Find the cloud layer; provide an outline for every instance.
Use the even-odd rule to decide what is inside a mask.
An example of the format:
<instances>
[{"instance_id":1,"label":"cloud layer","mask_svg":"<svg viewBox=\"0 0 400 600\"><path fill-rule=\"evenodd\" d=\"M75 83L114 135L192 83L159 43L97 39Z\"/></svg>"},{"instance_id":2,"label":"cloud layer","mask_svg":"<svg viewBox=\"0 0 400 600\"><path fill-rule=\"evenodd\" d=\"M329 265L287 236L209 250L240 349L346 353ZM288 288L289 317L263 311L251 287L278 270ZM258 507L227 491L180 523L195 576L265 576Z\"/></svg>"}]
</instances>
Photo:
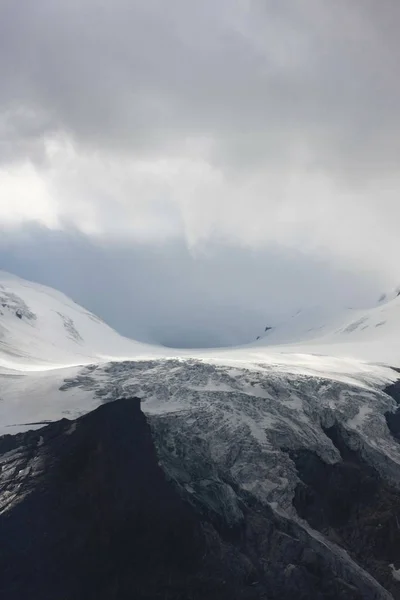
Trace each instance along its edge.
<instances>
[{"instance_id":1,"label":"cloud layer","mask_svg":"<svg viewBox=\"0 0 400 600\"><path fill-rule=\"evenodd\" d=\"M342 269L369 278L373 286L395 286L400 278L398 263L400 209L398 164L400 156L400 84L398 74L400 7L397 2L306 0L206 0L199 2L184 0L116 0L112 4L90 0L19 0L3 0L0 11L0 225L14 231L33 221L55 232L76 230L88 237L87 243L114 249L121 243L130 257L135 248L181 247L183 256L215 251L214 244L254 257L254 273L266 256L306 256L308 267L323 263L332 281Z\"/></svg>"}]
</instances>

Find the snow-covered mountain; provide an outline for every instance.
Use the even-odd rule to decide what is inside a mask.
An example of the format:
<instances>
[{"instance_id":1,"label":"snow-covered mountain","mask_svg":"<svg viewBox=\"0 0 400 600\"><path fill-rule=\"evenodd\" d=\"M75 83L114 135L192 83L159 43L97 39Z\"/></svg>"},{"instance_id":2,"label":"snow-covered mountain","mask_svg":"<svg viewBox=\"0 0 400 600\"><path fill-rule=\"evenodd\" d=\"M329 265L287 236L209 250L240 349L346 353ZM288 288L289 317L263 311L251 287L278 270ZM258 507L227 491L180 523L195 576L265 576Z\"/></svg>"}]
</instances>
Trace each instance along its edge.
<instances>
[{"instance_id":1,"label":"snow-covered mountain","mask_svg":"<svg viewBox=\"0 0 400 600\"><path fill-rule=\"evenodd\" d=\"M62 293L48 287L24 280L4 272L0 272L0 366L8 366L13 368L32 369L89 363L96 360L105 360L109 357L122 356L126 355L130 357L150 352L146 345L122 337L96 316L78 305ZM153 347L151 351L152 356L156 351Z\"/></svg>"},{"instance_id":2,"label":"snow-covered mountain","mask_svg":"<svg viewBox=\"0 0 400 600\"><path fill-rule=\"evenodd\" d=\"M283 345L303 348L305 352L318 352L338 356L352 356L362 359L396 365L400 365L400 291L396 290L390 294L384 294L376 305L368 309L347 309L341 310L316 307L300 310L290 318L267 330L258 342L258 346Z\"/></svg>"},{"instance_id":3,"label":"snow-covered mountain","mask_svg":"<svg viewBox=\"0 0 400 600\"><path fill-rule=\"evenodd\" d=\"M244 347L190 351L169 350L125 339L87 311L54 290L1 273L0 284L0 433L13 435L1 439L6 450L2 458L0 445L0 506L13 510L28 487L34 489L43 473L36 475L43 453L54 453L53 440L73 433L80 421L65 425L48 425L53 433L21 434L62 418L77 419L101 405L122 398L140 398L142 411L146 416L162 470L180 497L200 514L224 529L247 527L258 536L257 515L264 514L265 526L285 531L282 540L297 539L296 551L288 541L273 545L272 553L283 552L278 566L262 553L258 576L267 586L268 574L260 572L273 564L281 583L276 595L269 589L268 598L289 598L297 583L307 591L306 580L319 572L317 587L330 580L331 592L318 596L304 590L305 598L391 598L400 598L400 540L373 546L372 540L393 530L400 507L400 429L398 373L393 367L400 367L400 297L396 296L367 311L344 311L342 316L315 315L313 328L311 314L301 313L294 317L290 334L290 323L269 330L263 339ZM248 563L255 552L241 548ZM312 547L313 558L302 558L306 548ZM240 597L265 598L264 589L253 595ZM26 448L9 456L7 448Z\"/></svg>"},{"instance_id":4,"label":"snow-covered mountain","mask_svg":"<svg viewBox=\"0 0 400 600\"><path fill-rule=\"evenodd\" d=\"M342 311L317 307L299 311L290 318L268 329L260 339L253 343L238 347L192 350L184 349L180 350L145 344L121 336L100 319L63 294L51 288L19 278L10 274L0 271L0 366L26 370L33 370L129 359L162 357L166 358L187 357L193 358L254 361L259 360L297 363L297 357L287 358L289 354L323 355L327 357L381 363L400 367L400 295L397 291L391 295L385 295L376 306L367 310L346 309ZM316 370L322 361L314 361Z\"/></svg>"}]
</instances>

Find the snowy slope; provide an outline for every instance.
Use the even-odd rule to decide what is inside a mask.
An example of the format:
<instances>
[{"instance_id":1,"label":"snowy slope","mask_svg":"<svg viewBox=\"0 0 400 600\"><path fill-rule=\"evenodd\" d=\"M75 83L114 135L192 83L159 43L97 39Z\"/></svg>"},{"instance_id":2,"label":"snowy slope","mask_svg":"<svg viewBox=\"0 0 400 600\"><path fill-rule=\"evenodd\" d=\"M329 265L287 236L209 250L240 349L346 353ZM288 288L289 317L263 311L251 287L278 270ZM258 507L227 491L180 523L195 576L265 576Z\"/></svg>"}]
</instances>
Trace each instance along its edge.
<instances>
[{"instance_id":1,"label":"snowy slope","mask_svg":"<svg viewBox=\"0 0 400 600\"><path fill-rule=\"evenodd\" d=\"M197 350L177 350L143 344L123 337L94 315L54 289L21 279L0 271L0 366L13 369L31 370L78 365L113 360L186 357L227 361L279 363L295 370L296 364L305 362L310 368L312 363L317 371L329 371L332 363L334 373L342 372L343 368L336 359L346 358L349 364L345 365L344 372L352 371L351 362L358 371L357 363L365 361L400 367L400 296L397 291L385 297L374 307L368 310L348 310L340 311L315 307L297 313L293 317L271 329L259 341L240 347ZM323 361L314 359L317 354L326 356Z\"/></svg>"},{"instance_id":2,"label":"snowy slope","mask_svg":"<svg viewBox=\"0 0 400 600\"><path fill-rule=\"evenodd\" d=\"M398 289L391 294L383 296L377 305L367 310L349 309L339 311L317 308L300 311L291 318L268 331L255 345L259 347L270 346L279 346L283 350L298 352L317 353L341 357L346 356L374 362L386 363L395 366L400 366L400 294Z\"/></svg>"},{"instance_id":3,"label":"snowy slope","mask_svg":"<svg viewBox=\"0 0 400 600\"><path fill-rule=\"evenodd\" d=\"M0 271L0 366L13 368L32 369L79 364L86 364L95 360L105 360L111 356L127 356L131 357L141 354L155 353L155 349L122 337L97 317L75 303L65 295L53 289L21 279Z\"/></svg>"}]
</instances>

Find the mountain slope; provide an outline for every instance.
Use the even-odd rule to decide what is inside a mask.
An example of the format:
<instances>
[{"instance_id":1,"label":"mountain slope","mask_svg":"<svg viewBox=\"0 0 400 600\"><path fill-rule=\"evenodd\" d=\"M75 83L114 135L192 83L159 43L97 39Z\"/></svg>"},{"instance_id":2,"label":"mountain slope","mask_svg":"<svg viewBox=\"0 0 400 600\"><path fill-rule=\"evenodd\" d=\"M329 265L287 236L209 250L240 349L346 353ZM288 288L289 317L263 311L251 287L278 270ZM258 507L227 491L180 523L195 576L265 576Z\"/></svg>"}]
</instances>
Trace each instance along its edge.
<instances>
[{"instance_id":1,"label":"mountain slope","mask_svg":"<svg viewBox=\"0 0 400 600\"><path fill-rule=\"evenodd\" d=\"M53 289L15 277L7 273L0 272L0 366L18 367L30 369L73 364L84 364L97 360L105 360L107 356L124 355L131 357L141 353L149 353L149 347L122 337L97 317L75 303L65 295ZM156 351L151 349L152 355Z\"/></svg>"},{"instance_id":2,"label":"mountain slope","mask_svg":"<svg viewBox=\"0 0 400 600\"><path fill-rule=\"evenodd\" d=\"M317 352L339 356L352 356L361 359L368 360L400 366L400 294L397 290L393 294L384 296L377 305L369 309L346 309L342 311L325 309L318 307L300 311L291 318L266 332L262 339L257 342L258 346L275 346L302 347L305 352Z\"/></svg>"},{"instance_id":3,"label":"mountain slope","mask_svg":"<svg viewBox=\"0 0 400 600\"><path fill-rule=\"evenodd\" d=\"M368 311L348 310L340 312L323 309L311 309L300 311L289 320L269 330L263 338L254 343L239 347L203 349L196 350L184 349L180 350L145 344L125 338L116 332L100 319L58 291L14 276L0 271L0 367L23 370L41 370L49 368L88 364L112 360L185 357L253 362L261 361L291 365L297 364L301 355L307 355L308 367L312 363L316 370L330 370L329 361L330 356L334 374L338 372L336 359L350 359L344 370L358 370L357 362L371 361L400 367L400 295L385 301ZM315 354L325 355L328 360L322 361L315 360Z\"/></svg>"}]
</instances>

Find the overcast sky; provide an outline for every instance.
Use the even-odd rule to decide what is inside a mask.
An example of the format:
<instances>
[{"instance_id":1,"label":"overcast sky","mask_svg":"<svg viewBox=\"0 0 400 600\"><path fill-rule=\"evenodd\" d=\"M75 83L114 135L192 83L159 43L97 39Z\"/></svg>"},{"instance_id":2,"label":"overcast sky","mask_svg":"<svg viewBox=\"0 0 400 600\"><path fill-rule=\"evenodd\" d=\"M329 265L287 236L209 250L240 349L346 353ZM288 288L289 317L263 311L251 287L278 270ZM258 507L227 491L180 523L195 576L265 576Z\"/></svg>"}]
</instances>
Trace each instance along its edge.
<instances>
[{"instance_id":1,"label":"overcast sky","mask_svg":"<svg viewBox=\"0 0 400 600\"><path fill-rule=\"evenodd\" d=\"M226 343L244 339L244 331L256 332L259 322L297 306L319 302L368 302L379 289L395 287L400 282L400 201L400 80L398 76L400 5L397 0L168 0L34 0L1 0L0 9L0 258L3 268L49 283L75 296L125 333L145 336L167 343ZM112 293L103 285L108 276L113 285Z\"/></svg>"}]
</instances>

